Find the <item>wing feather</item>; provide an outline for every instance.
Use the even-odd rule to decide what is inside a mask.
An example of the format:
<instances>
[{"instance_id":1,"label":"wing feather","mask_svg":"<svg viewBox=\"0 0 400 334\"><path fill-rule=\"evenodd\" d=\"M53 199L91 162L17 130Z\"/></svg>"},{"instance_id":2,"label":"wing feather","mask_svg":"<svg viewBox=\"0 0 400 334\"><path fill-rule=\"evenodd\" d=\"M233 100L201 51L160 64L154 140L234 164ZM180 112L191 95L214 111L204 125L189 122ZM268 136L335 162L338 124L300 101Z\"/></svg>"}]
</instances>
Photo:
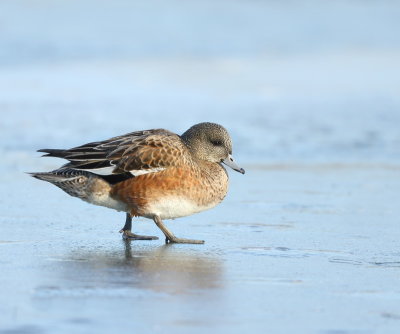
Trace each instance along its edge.
<instances>
[{"instance_id":1,"label":"wing feather","mask_svg":"<svg viewBox=\"0 0 400 334\"><path fill-rule=\"evenodd\" d=\"M66 150L43 149L38 151L48 153L44 156L60 157L70 161L64 166L79 169L97 169L109 167L114 167L113 174L125 173L128 172L145 173L153 170L158 171L162 170L171 166L177 166L188 162L190 155L188 149L179 136L169 131L162 129L155 129L129 133L125 135L111 138L107 140L89 143Z\"/></svg>"}]
</instances>

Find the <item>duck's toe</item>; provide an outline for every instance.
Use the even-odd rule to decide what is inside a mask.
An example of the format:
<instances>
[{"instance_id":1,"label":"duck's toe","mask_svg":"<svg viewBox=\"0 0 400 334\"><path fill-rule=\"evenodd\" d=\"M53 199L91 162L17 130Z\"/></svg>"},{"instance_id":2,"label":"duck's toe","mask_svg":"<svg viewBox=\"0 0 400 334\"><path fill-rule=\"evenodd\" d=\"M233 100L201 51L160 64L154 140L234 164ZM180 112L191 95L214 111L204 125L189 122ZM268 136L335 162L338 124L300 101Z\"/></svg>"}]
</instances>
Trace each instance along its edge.
<instances>
[{"instance_id":1,"label":"duck's toe","mask_svg":"<svg viewBox=\"0 0 400 334\"><path fill-rule=\"evenodd\" d=\"M160 239L156 236L151 236L139 235L127 230L121 230L120 233L122 233L122 238L126 240L157 240Z\"/></svg>"}]
</instances>

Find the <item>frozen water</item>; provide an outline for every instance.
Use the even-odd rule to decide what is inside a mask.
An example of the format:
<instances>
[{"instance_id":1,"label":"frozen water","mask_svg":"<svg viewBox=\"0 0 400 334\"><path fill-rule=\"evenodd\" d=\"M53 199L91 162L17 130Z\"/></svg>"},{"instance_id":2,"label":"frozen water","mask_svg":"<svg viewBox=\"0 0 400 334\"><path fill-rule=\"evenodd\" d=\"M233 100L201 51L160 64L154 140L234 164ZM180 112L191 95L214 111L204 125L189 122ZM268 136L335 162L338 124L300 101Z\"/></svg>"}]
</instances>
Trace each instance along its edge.
<instances>
[{"instance_id":1,"label":"frozen water","mask_svg":"<svg viewBox=\"0 0 400 334\"><path fill-rule=\"evenodd\" d=\"M107 209L91 206L72 198L47 184L19 177L16 172L7 175L16 179L12 184L19 190L2 197L1 233L0 322L5 334L12 330L30 333L107 332L132 329L142 332L216 332L239 333L245 331L283 333L291 332L312 333L397 333L400 318L398 281L400 265L398 220L399 206L394 202L399 188L399 169L358 166L341 167L333 166L277 168L250 167L246 175L232 175L232 189L224 203L211 211L167 223L178 236L205 239L206 245L163 245L161 234L150 220L135 222L135 229L141 233L160 235L159 241L123 243L117 232L123 223L123 215Z\"/></svg>"}]
</instances>

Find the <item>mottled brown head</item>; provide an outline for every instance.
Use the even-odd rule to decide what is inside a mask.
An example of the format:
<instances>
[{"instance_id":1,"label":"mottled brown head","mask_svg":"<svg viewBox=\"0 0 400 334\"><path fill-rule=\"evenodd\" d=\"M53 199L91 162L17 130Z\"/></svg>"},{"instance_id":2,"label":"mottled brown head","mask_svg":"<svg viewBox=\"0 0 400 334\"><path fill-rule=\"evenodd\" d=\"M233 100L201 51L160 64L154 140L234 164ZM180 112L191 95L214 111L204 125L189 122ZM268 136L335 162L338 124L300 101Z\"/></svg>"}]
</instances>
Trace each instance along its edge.
<instances>
[{"instance_id":1,"label":"mottled brown head","mask_svg":"<svg viewBox=\"0 0 400 334\"><path fill-rule=\"evenodd\" d=\"M190 150L193 156L201 160L219 163L223 162L224 163L235 170L244 174L244 169L237 166L232 157L232 141L226 129L220 125L215 123L203 122L205 123L200 123L193 126L184 133L181 137Z\"/></svg>"}]
</instances>

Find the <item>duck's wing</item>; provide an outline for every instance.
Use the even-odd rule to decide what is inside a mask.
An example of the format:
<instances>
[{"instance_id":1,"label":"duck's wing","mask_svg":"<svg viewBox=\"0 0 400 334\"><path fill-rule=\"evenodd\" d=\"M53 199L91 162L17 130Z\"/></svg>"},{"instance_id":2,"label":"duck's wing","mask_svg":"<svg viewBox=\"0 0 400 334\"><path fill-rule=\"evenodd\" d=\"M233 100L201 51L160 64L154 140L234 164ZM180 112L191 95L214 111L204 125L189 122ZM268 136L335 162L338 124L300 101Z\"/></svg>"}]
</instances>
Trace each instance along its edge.
<instances>
[{"instance_id":1,"label":"duck's wing","mask_svg":"<svg viewBox=\"0 0 400 334\"><path fill-rule=\"evenodd\" d=\"M102 141L90 143L66 150L48 149L42 149L38 152L44 152L46 156L63 158L69 161L64 167L95 171L102 174L114 174L130 172L134 175L138 175L150 172L155 172L173 166L177 166L186 163L190 156L188 149L179 136L169 131L162 129L154 129L134 132Z\"/></svg>"}]
</instances>

